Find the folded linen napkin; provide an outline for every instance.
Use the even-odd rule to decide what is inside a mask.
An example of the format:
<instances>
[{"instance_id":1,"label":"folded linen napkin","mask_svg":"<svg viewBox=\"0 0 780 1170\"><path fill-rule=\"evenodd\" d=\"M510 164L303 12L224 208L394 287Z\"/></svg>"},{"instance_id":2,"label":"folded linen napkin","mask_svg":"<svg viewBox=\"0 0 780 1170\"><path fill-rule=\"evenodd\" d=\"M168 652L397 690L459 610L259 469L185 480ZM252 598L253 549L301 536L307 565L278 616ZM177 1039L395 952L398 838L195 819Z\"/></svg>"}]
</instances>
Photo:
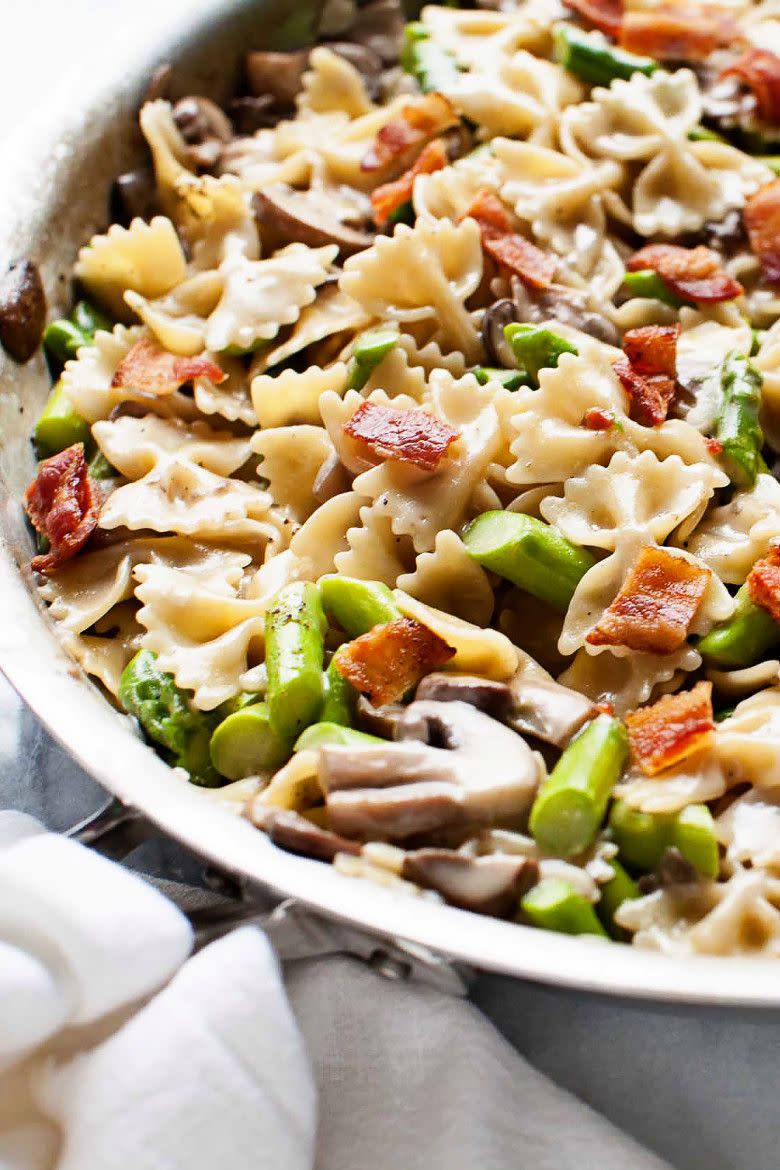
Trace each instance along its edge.
<instances>
[{"instance_id":1,"label":"folded linen napkin","mask_svg":"<svg viewBox=\"0 0 780 1170\"><path fill-rule=\"evenodd\" d=\"M301 940L288 930L286 940L292 954L311 954L311 940L320 937L325 957L296 958L286 965L287 994L268 938L255 926L240 927L188 960L191 927L171 902L136 876L75 844L0 813L0 1043L7 1071L0 1073L0 1170L213 1170L224 1159L236 1170L404 1170L504 1170L530 1162L539 1170L664 1170L664 1164L530 1067L470 1002L417 983L391 983L355 959L332 954L325 924L300 918ZM319 1131L315 1141L317 1096L319 1100Z\"/></svg>"}]
</instances>

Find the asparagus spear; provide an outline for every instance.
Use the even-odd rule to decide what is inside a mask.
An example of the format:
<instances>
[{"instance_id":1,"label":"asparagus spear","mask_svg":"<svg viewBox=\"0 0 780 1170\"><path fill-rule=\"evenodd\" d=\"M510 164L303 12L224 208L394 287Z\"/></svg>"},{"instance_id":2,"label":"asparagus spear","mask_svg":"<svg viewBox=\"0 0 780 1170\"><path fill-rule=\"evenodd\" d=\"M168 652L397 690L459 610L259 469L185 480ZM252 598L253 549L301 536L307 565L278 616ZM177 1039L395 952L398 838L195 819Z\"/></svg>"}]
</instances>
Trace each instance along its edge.
<instances>
[{"instance_id":1,"label":"asparagus spear","mask_svg":"<svg viewBox=\"0 0 780 1170\"><path fill-rule=\"evenodd\" d=\"M738 589L735 599L736 607L731 617L716 626L698 642L697 648L706 662L723 669L737 669L757 663L769 649L780 641L780 627L767 611L751 600L747 584Z\"/></svg>"},{"instance_id":2,"label":"asparagus spear","mask_svg":"<svg viewBox=\"0 0 780 1170\"><path fill-rule=\"evenodd\" d=\"M283 738L291 740L318 717L323 704L324 693L323 672L325 619L318 589L312 583L294 582L280 590L267 611L265 628L268 687L266 699L271 726Z\"/></svg>"},{"instance_id":3,"label":"asparagus spear","mask_svg":"<svg viewBox=\"0 0 780 1170\"><path fill-rule=\"evenodd\" d=\"M467 551L478 563L502 576L561 612L566 611L579 581L594 563L592 556L585 550L571 543L553 526L524 514L505 511L490 511L476 518L464 530L462 538Z\"/></svg>"},{"instance_id":4,"label":"asparagus spear","mask_svg":"<svg viewBox=\"0 0 780 1170\"><path fill-rule=\"evenodd\" d=\"M606 932L600 922L592 904L566 881L556 878L544 878L522 898L521 907L531 924L540 928L573 935L591 934L607 938Z\"/></svg>"},{"instance_id":5,"label":"asparagus spear","mask_svg":"<svg viewBox=\"0 0 780 1170\"><path fill-rule=\"evenodd\" d=\"M597 913L602 923L613 938L622 939L626 934L614 921L616 912L625 901L636 899L641 896L638 886L618 861L612 859L606 863L611 870L613 875L611 879L600 887L600 899L596 907Z\"/></svg>"},{"instance_id":6,"label":"asparagus spear","mask_svg":"<svg viewBox=\"0 0 780 1170\"><path fill-rule=\"evenodd\" d=\"M91 429L89 423L75 411L60 380L54 387L35 426L35 440L41 454L45 456L51 456L80 441L86 445L91 441Z\"/></svg>"},{"instance_id":7,"label":"asparagus spear","mask_svg":"<svg viewBox=\"0 0 780 1170\"><path fill-rule=\"evenodd\" d=\"M75 358L80 347L92 344L95 333L99 330L111 331L113 325L108 318L87 301L80 301L74 308L69 319L57 319L50 323L45 330L43 340L46 351L56 362L62 365L71 358Z\"/></svg>"},{"instance_id":8,"label":"asparagus spear","mask_svg":"<svg viewBox=\"0 0 780 1170\"><path fill-rule=\"evenodd\" d=\"M479 385L485 385L491 381L496 381L510 391L514 391L523 386L531 385L531 380L528 374L520 370L489 367L476 367L473 371Z\"/></svg>"},{"instance_id":9,"label":"asparagus spear","mask_svg":"<svg viewBox=\"0 0 780 1170\"><path fill-rule=\"evenodd\" d=\"M620 720L602 714L593 719L564 751L550 775L541 785L530 814L529 827L535 840L546 852L567 857L580 853L593 842L604 818L609 797L625 766L629 752L627 731Z\"/></svg>"},{"instance_id":10,"label":"asparagus spear","mask_svg":"<svg viewBox=\"0 0 780 1170\"><path fill-rule=\"evenodd\" d=\"M359 747L374 743L381 743L386 742L378 737L332 722L321 721L310 726L301 734L294 746L294 752L312 749L328 744L335 744L340 746Z\"/></svg>"},{"instance_id":11,"label":"asparagus spear","mask_svg":"<svg viewBox=\"0 0 780 1170\"><path fill-rule=\"evenodd\" d=\"M562 23L554 29L554 58L565 68L590 84L607 86L617 78L628 80L637 72L649 76L659 68L658 63L651 58L637 55L608 44L605 39L597 34L589 34L573 25Z\"/></svg>"},{"instance_id":12,"label":"asparagus spear","mask_svg":"<svg viewBox=\"0 0 780 1170\"><path fill-rule=\"evenodd\" d=\"M683 300L670 290L664 281L654 270L646 269L624 273L623 283L633 296L650 299L655 299L667 304L674 308L678 308L691 303Z\"/></svg>"},{"instance_id":13,"label":"asparagus spear","mask_svg":"<svg viewBox=\"0 0 780 1170\"><path fill-rule=\"evenodd\" d=\"M369 379L374 370L398 342L399 336L397 330L385 328L370 331L363 334L356 340L349 366L348 379L348 389L361 390Z\"/></svg>"},{"instance_id":14,"label":"asparagus spear","mask_svg":"<svg viewBox=\"0 0 780 1170\"><path fill-rule=\"evenodd\" d=\"M264 701L241 708L228 716L215 728L210 741L210 758L216 770L230 780L238 780L264 769L278 767L290 756L291 741L278 734L271 724L268 706Z\"/></svg>"},{"instance_id":15,"label":"asparagus spear","mask_svg":"<svg viewBox=\"0 0 780 1170\"><path fill-rule=\"evenodd\" d=\"M120 474L107 460L100 450L97 450L90 461L88 467L88 473L91 478L95 480L106 480L115 478Z\"/></svg>"},{"instance_id":16,"label":"asparagus spear","mask_svg":"<svg viewBox=\"0 0 780 1170\"><path fill-rule=\"evenodd\" d=\"M677 813L665 814L649 814L633 809L623 801L617 799L612 806L609 823L621 859L630 867L642 873L655 870L666 848L675 848L706 877L715 878L719 871L719 854L713 819L705 804L691 805Z\"/></svg>"},{"instance_id":17,"label":"asparagus spear","mask_svg":"<svg viewBox=\"0 0 780 1170\"><path fill-rule=\"evenodd\" d=\"M172 676L157 667L154 653L142 649L126 666L120 679L119 700L126 711L135 717L148 737L161 746L170 762L187 770L193 783L209 787L219 786L222 782L211 763L209 747L213 726L213 719L205 713L192 708L190 695L177 686Z\"/></svg>"},{"instance_id":18,"label":"asparagus spear","mask_svg":"<svg viewBox=\"0 0 780 1170\"><path fill-rule=\"evenodd\" d=\"M423 92L444 91L457 82L460 72L454 56L433 40L429 29L420 22L412 22L406 25L404 32L404 42L401 53L401 67L408 73L415 77Z\"/></svg>"},{"instance_id":19,"label":"asparagus spear","mask_svg":"<svg viewBox=\"0 0 780 1170\"><path fill-rule=\"evenodd\" d=\"M728 140L722 135L711 129L700 124L698 124L688 131L687 137L691 141L711 141L723 143L727 143Z\"/></svg>"},{"instance_id":20,"label":"asparagus spear","mask_svg":"<svg viewBox=\"0 0 780 1170\"><path fill-rule=\"evenodd\" d=\"M512 323L504 327L504 334L512 349L520 365L526 372L534 385L538 385L538 376L540 369L557 366L560 356L565 353L578 354L576 346L547 328L533 325Z\"/></svg>"},{"instance_id":21,"label":"asparagus spear","mask_svg":"<svg viewBox=\"0 0 780 1170\"><path fill-rule=\"evenodd\" d=\"M336 667L335 659L332 659L325 674L325 695L320 717L321 723L330 723L351 727L354 718L356 697L356 691L349 681L342 675Z\"/></svg>"},{"instance_id":22,"label":"asparagus spear","mask_svg":"<svg viewBox=\"0 0 780 1170\"><path fill-rule=\"evenodd\" d=\"M749 360L733 351L724 360L721 371L722 399L715 426L715 436L722 446L721 456L732 483L740 487L751 487L762 467L761 452L764 437L758 419L761 396L762 376Z\"/></svg>"},{"instance_id":23,"label":"asparagus spear","mask_svg":"<svg viewBox=\"0 0 780 1170\"><path fill-rule=\"evenodd\" d=\"M403 616L394 599L391 590L381 582L361 580L340 575L325 575L318 581L322 603L330 620L343 629L351 640L367 632L377 625L386 624Z\"/></svg>"}]
</instances>

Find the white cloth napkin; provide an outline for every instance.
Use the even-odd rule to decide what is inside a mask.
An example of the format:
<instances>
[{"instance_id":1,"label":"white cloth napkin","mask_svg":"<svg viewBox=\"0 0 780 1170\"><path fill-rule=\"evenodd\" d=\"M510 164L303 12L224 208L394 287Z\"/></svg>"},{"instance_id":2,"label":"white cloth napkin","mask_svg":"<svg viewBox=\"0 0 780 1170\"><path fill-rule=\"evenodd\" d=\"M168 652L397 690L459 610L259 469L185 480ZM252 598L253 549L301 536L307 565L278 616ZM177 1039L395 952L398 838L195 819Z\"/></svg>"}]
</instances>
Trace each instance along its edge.
<instances>
[{"instance_id":1,"label":"white cloth napkin","mask_svg":"<svg viewBox=\"0 0 780 1170\"><path fill-rule=\"evenodd\" d=\"M186 961L193 940L187 920L173 904L141 879L68 840L44 833L28 819L0 813L0 1062L0 1170L215 1170L223 1161L236 1170L501 1170L530 1163L538 1170L664 1170L664 1164L526 1064L472 1004L422 985L391 983L355 959L331 955L287 963L286 991L269 941L257 926L241 927Z\"/></svg>"}]
</instances>

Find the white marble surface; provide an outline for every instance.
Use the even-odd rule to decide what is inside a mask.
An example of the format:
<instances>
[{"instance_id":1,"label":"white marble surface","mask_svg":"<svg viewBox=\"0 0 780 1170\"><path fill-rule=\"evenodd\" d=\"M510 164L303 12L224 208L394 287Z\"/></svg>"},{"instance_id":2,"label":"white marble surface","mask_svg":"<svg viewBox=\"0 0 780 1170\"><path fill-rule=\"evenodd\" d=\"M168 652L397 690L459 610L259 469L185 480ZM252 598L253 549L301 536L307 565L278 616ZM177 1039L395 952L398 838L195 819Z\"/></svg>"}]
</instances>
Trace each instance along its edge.
<instances>
[{"instance_id":1,"label":"white marble surface","mask_svg":"<svg viewBox=\"0 0 780 1170\"><path fill-rule=\"evenodd\" d=\"M780 1019L769 1013L718 1012L623 1003L487 978L477 988L476 998L503 1031L530 1060L682 1170L779 1170L780 1128L777 1118L777 1052L780 1047ZM123 23L153 17L155 9L179 7L186 20L187 0L4 0L0 40L0 133L46 96L47 80L65 68L84 68L90 51L121 52ZM83 817L101 801L100 791L51 740L0 679L0 805L28 810L59 831ZM134 860L145 869L190 881L198 872L197 862L167 841L149 844ZM533 1159L533 1151L518 1150L518 1167ZM474 1167L478 1170L504 1170L508 1167Z\"/></svg>"}]
</instances>

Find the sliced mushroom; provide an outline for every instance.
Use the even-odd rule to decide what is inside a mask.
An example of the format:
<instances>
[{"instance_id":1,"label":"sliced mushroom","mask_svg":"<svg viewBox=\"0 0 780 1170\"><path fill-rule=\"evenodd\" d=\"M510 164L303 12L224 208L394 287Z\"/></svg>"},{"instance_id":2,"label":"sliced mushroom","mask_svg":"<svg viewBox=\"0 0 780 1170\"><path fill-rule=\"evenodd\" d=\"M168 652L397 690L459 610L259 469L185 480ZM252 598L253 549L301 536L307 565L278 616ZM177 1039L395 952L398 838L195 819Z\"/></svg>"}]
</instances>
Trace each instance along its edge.
<instances>
[{"instance_id":1,"label":"sliced mushroom","mask_svg":"<svg viewBox=\"0 0 780 1170\"><path fill-rule=\"evenodd\" d=\"M112 184L109 207L111 220L127 227L134 218L149 220L160 211L157 187L154 174L151 168L142 168L119 175Z\"/></svg>"},{"instance_id":2,"label":"sliced mushroom","mask_svg":"<svg viewBox=\"0 0 780 1170\"><path fill-rule=\"evenodd\" d=\"M276 245L291 242L300 242L312 247L319 247L333 243L337 244L343 257L350 256L370 246L373 241L373 234L350 227L329 213L327 207L316 195L313 199L310 192L298 192L284 184L276 184L254 194L255 215L260 225L272 233Z\"/></svg>"},{"instance_id":3,"label":"sliced mushroom","mask_svg":"<svg viewBox=\"0 0 780 1170\"><path fill-rule=\"evenodd\" d=\"M191 160L197 166L208 169L215 166L220 159L224 145L233 139L233 128L230 120L221 108L209 99L201 96L188 96L177 101L173 107L172 116L184 140L188 145L188 153Z\"/></svg>"},{"instance_id":4,"label":"sliced mushroom","mask_svg":"<svg viewBox=\"0 0 780 1170\"><path fill-rule=\"evenodd\" d=\"M659 861L655 872L641 876L638 883L640 889L643 894L649 894L661 889L682 885L689 885L700 881L700 875L695 866L683 856L677 848L671 847L665 850Z\"/></svg>"},{"instance_id":5,"label":"sliced mushroom","mask_svg":"<svg viewBox=\"0 0 780 1170\"><path fill-rule=\"evenodd\" d=\"M46 320L46 298L38 266L27 258L12 265L0 280L0 343L15 360L22 363L28 361L36 351L40 344Z\"/></svg>"},{"instance_id":6,"label":"sliced mushroom","mask_svg":"<svg viewBox=\"0 0 780 1170\"><path fill-rule=\"evenodd\" d=\"M355 748L328 744L319 749L318 773L333 830L348 836L392 841L461 824L488 825L525 816L543 772L540 759L517 734L465 702L414 701L401 719L401 735L407 719L424 732L428 742L403 741Z\"/></svg>"},{"instance_id":7,"label":"sliced mushroom","mask_svg":"<svg viewBox=\"0 0 780 1170\"><path fill-rule=\"evenodd\" d=\"M341 461L337 453L333 451L322 466L316 476L312 488L312 494L315 500L321 504L326 502L335 496L347 492L351 489L353 478Z\"/></svg>"},{"instance_id":8,"label":"sliced mushroom","mask_svg":"<svg viewBox=\"0 0 780 1170\"><path fill-rule=\"evenodd\" d=\"M563 324L579 330L607 344L620 346L620 332L610 320L590 307L588 294L564 285L554 285L542 291L531 293L518 278L512 277L512 302L515 307L517 321L538 324L554 319Z\"/></svg>"},{"instance_id":9,"label":"sliced mushroom","mask_svg":"<svg viewBox=\"0 0 780 1170\"><path fill-rule=\"evenodd\" d=\"M512 369L518 366L513 350L504 336L504 329L507 325L522 321L516 305L512 299L502 298L486 310L482 320L481 335L487 361L502 368Z\"/></svg>"},{"instance_id":10,"label":"sliced mushroom","mask_svg":"<svg viewBox=\"0 0 780 1170\"><path fill-rule=\"evenodd\" d=\"M265 831L273 843L286 851L324 861L330 862L338 853L360 854L361 846L313 823L296 812L277 808L254 801L251 807L251 818L254 824Z\"/></svg>"},{"instance_id":11,"label":"sliced mushroom","mask_svg":"<svg viewBox=\"0 0 780 1170\"><path fill-rule=\"evenodd\" d=\"M506 918L517 909L519 900L538 880L539 868L535 860L525 857L498 854L473 858L450 850L428 848L409 853L405 856L401 871L402 877L424 888L436 890L449 904L478 913Z\"/></svg>"},{"instance_id":12,"label":"sliced mushroom","mask_svg":"<svg viewBox=\"0 0 780 1170\"><path fill-rule=\"evenodd\" d=\"M534 673L522 668L509 682L508 687L511 693L510 711L504 717L507 724L520 734L529 735L558 747L564 747L583 724L596 714L596 708L591 700L576 691L545 677L538 666Z\"/></svg>"},{"instance_id":13,"label":"sliced mushroom","mask_svg":"<svg viewBox=\"0 0 780 1170\"><path fill-rule=\"evenodd\" d=\"M391 740L396 739L396 728L405 715L407 709L401 704L386 704L382 706L376 707L364 696L359 696L356 708L358 723L361 729L369 733Z\"/></svg>"},{"instance_id":14,"label":"sliced mushroom","mask_svg":"<svg viewBox=\"0 0 780 1170\"><path fill-rule=\"evenodd\" d=\"M253 136L257 130L275 126L282 116L272 95L265 94L258 96L244 96L233 99L230 104L230 116L237 134L247 136Z\"/></svg>"},{"instance_id":15,"label":"sliced mushroom","mask_svg":"<svg viewBox=\"0 0 780 1170\"><path fill-rule=\"evenodd\" d=\"M406 18L402 5L398 0L375 0L359 9L349 30L350 39L373 50L385 64L395 64L399 58Z\"/></svg>"},{"instance_id":16,"label":"sliced mushroom","mask_svg":"<svg viewBox=\"0 0 780 1170\"><path fill-rule=\"evenodd\" d=\"M475 676L441 672L434 672L423 678L417 688L415 696L417 700L430 700L444 702L460 700L473 706L496 719L504 720L510 708L512 694L507 684Z\"/></svg>"},{"instance_id":17,"label":"sliced mushroom","mask_svg":"<svg viewBox=\"0 0 780 1170\"><path fill-rule=\"evenodd\" d=\"M245 70L248 88L252 96L271 95L277 104L290 107L301 89L303 74L307 66L310 49L302 49L289 52L255 51L248 53L245 60Z\"/></svg>"}]
</instances>

